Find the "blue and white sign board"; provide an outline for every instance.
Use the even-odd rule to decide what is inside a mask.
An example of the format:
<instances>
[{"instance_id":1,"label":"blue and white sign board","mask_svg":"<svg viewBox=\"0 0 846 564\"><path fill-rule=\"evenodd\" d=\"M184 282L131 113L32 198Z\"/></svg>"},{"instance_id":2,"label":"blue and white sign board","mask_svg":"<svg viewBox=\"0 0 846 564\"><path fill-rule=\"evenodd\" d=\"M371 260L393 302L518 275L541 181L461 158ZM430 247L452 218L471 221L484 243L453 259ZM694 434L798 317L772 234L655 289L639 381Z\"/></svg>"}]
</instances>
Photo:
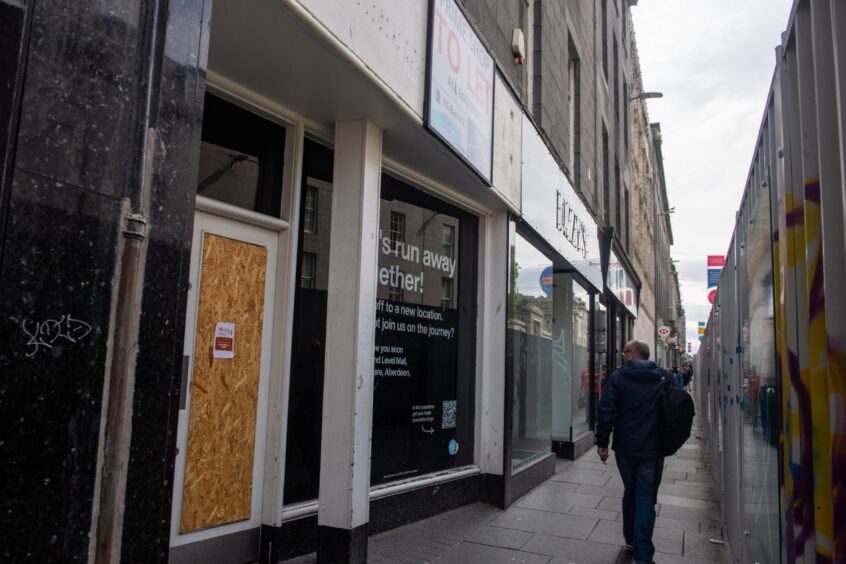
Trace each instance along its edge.
<instances>
[{"instance_id":1,"label":"blue and white sign board","mask_svg":"<svg viewBox=\"0 0 846 564\"><path fill-rule=\"evenodd\" d=\"M707 273L707 278L708 288L718 287L721 274L722 270L721 268L708 268Z\"/></svg>"},{"instance_id":2,"label":"blue and white sign board","mask_svg":"<svg viewBox=\"0 0 846 564\"><path fill-rule=\"evenodd\" d=\"M523 219L580 273L597 291L602 291L603 284L597 224L553 157L530 121L524 116L522 130L522 203Z\"/></svg>"},{"instance_id":3,"label":"blue and white sign board","mask_svg":"<svg viewBox=\"0 0 846 564\"><path fill-rule=\"evenodd\" d=\"M425 117L427 127L474 169L477 174L490 185L492 179L494 93L494 64L493 59L455 0L431 0L426 106Z\"/></svg>"}]
</instances>

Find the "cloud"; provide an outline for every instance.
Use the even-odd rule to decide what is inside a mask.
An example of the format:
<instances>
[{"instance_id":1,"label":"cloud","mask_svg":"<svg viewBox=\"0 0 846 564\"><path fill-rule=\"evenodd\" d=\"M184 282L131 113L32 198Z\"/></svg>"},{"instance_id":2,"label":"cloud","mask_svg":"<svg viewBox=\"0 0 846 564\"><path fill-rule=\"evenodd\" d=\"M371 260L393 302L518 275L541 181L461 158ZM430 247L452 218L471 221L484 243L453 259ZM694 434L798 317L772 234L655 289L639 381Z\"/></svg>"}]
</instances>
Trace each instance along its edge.
<instances>
[{"instance_id":1,"label":"cloud","mask_svg":"<svg viewBox=\"0 0 846 564\"><path fill-rule=\"evenodd\" d=\"M661 122L669 204L677 209L672 219L674 242L672 250L679 272L683 304L686 311L688 338L697 349L696 322L707 320L710 308L707 298L705 257L709 254L721 254L727 251L749 169L775 66L775 49L788 22L792 0L676 0L639 2L632 12L645 91L663 91L664 98L648 102L649 120Z\"/></svg>"}]
</instances>

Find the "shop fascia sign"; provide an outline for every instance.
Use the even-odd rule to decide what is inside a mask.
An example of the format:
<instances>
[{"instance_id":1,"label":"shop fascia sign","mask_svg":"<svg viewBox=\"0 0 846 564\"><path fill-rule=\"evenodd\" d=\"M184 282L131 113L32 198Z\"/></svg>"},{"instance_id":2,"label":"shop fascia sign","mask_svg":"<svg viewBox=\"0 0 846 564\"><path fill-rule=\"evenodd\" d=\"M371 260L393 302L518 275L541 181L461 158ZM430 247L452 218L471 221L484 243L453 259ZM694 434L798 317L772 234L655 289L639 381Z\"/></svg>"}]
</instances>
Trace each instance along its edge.
<instances>
[{"instance_id":1,"label":"shop fascia sign","mask_svg":"<svg viewBox=\"0 0 846 564\"><path fill-rule=\"evenodd\" d=\"M524 116L522 127L522 219L544 239L598 291L603 289L598 227L592 216L548 149L530 120Z\"/></svg>"},{"instance_id":2,"label":"shop fascia sign","mask_svg":"<svg viewBox=\"0 0 846 564\"><path fill-rule=\"evenodd\" d=\"M426 128L458 155L489 186L492 182L494 94L494 60L456 0L431 0L428 45L426 97L424 114Z\"/></svg>"}]
</instances>

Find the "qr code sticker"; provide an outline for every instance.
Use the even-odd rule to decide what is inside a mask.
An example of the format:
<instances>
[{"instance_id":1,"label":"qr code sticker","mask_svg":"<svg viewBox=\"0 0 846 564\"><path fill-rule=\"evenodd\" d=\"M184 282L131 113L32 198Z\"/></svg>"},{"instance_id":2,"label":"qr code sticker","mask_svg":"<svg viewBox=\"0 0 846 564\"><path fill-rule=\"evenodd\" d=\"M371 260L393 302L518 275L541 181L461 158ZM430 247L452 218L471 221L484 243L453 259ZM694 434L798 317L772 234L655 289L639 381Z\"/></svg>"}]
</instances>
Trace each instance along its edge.
<instances>
[{"instance_id":1,"label":"qr code sticker","mask_svg":"<svg viewBox=\"0 0 846 564\"><path fill-rule=\"evenodd\" d=\"M447 400L442 402L442 422L441 429L452 429L456 427L456 408L457 400Z\"/></svg>"}]
</instances>

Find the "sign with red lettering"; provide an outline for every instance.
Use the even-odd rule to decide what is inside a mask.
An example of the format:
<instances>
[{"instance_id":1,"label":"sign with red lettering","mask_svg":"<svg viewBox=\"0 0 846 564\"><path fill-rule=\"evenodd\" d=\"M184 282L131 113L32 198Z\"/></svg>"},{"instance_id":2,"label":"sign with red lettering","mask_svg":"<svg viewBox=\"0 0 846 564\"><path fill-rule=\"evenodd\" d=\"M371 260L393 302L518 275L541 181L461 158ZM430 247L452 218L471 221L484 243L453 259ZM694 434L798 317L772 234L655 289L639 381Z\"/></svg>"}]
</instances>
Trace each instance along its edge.
<instances>
[{"instance_id":1,"label":"sign with red lettering","mask_svg":"<svg viewBox=\"0 0 846 564\"><path fill-rule=\"evenodd\" d=\"M725 257L721 255L708 255L707 258L707 265L710 269L712 267L720 268L724 267Z\"/></svg>"},{"instance_id":2,"label":"sign with red lettering","mask_svg":"<svg viewBox=\"0 0 846 564\"><path fill-rule=\"evenodd\" d=\"M226 359L230 359L234 358L234 346L235 324L226 322L217 322L215 328L213 354L213 358Z\"/></svg>"},{"instance_id":3,"label":"sign with red lettering","mask_svg":"<svg viewBox=\"0 0 846 564\"><path fill-rule=\"evenodd\" d=\"M425 112L426 126L464 160L490 185L492 176L494 77L494 64L493 59L455 0L432 0L430 18L426 108Z\"/></svg>"}]
</instances>

